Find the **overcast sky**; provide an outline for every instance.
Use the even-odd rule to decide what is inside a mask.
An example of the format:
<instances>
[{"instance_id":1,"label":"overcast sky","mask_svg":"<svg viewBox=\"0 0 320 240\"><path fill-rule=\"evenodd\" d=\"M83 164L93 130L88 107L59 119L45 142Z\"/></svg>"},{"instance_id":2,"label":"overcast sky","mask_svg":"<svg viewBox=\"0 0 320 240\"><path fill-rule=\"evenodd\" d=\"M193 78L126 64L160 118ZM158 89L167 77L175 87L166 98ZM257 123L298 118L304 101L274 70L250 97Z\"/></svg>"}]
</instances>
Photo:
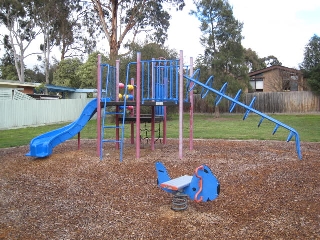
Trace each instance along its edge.
<instances>
[{"instance_id":1,"label":"overcast sky","mask_svg":"<svg viewBox=\"0 0 320 240\"><path fill-rule=\"evenodd\" d=\"M229 0L230 5L233 6L233 10L235 18L244 24L242 34L246 38L241 42L245 48L250 48L258 53L258 57L265 57L273 54L281 62L283 66L297 68L303 60L304 48L314 34L320 35L320 0L305 0L301 1L295 0ZM199 29L199 21L193 16L188 15L189 9L195 9L191 0L185 0L186 4L184 11L180 12L172 12L173 16L170 23L169 35L167 45L171 48L178 50L183 50L185 61L189 61L190 56L194 58L203 53L203 49L199 43L199 37L201 33Z\"/></svg>"},{"instance_id":2,"label":"overcast sky","mask_svg":"<svg viewBox=\"0 0 320 240\"><path fill-rule=\"evenodd\" d=\"M303 59L304 49L311 37L315 34L320 35L320 0L304 0L302 1L294 0L228 0L233 8L235 18L244 24L242 32L244 39L242 43L245 48L250 48L255 51L259 57L266 57L273 54L286 67L298 68ZM196 59L198 55L203 53L203 49L199 43L199 39L201 35L199 28L200 23L196 17L189 15L190 9L195 9L192 0L185 0L186 6L183 11L176 12L173 8L170 12L173 15L170 21L170 27L168 31L168 40L166 44L170 49L183 50L184 58L185 63L189 63L190 56ZM35 55L32 57L28 57L25 62L30 69L38 63ZM39 39L33 43L30 49L34 51L39 49L39 41L43 39ZM55 56L59 59L60 54L57 50ZM104 50L108 50L107 44L104 44Z\"/></svg>"}]
</instances>

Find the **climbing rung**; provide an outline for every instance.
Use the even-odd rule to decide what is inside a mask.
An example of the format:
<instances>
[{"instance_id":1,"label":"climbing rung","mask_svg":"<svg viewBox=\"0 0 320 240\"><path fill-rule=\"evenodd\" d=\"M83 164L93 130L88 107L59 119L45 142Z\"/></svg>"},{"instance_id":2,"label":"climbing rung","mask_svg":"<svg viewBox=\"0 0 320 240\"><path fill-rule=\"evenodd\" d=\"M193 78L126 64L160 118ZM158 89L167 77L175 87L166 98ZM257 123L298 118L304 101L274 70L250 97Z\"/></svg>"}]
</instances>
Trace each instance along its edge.
<instances>
[{"instance_id":1,"label":"climbing rung","mask_svg":"<svg viewBox=\"0 0 320 240\"><path fill-rule=\"evenodd\" d=\"M254 97L251 102L249 106L247 107L249 108L245 113L243 119L244 120L247 118L251 110L253 105L256 98L257 97Z\"/></svg>"},{"instance_id":2,"label":"climbing rung","mask_svg":"<svg viewBox=\"0 0 320 240\"><path fill-rule=\"evenodd\" d=\"M118 129L122 129L123 127L123 126L109 125L104 125L103 128L106 129L113 129L111 128Z\"/></svg>"},{"instance_id":3,"label":"climbing rung","mask_svg":"<svg viewBox=\"0 0 320 240\"><path fill-rule=\"evenodd\" d=\"M105 112L106 115L123 115L123 112Z\"/></svg>"},{"instance_id":4,"label":"climbing rung","mask_svg":"<svg viewBox=\"0 0 320 240\"><path fill-rule=\"evenodd\" d=\"M229 111L231 113L236 105L236 101L237 102L239 98L241 93L241 88L237 93L234 99L234 102L231 103Z\"/></svg>"},{"instance_id":5,"label":"climbing rung","mask_svg":"<svg viewBox=\"0 0 320 240\"><path fill-rule=\"evenodd\" d=\"M225 93L227 87L227 83L228 82L224 83L225 84L221 87L220 92L222 95L219 96L219 94L216 98L215 103L216 107L220 102L222 98Z\"/></svg>"},{"instance_id":6,"label":"climbing rung","mask_svg":"<svg viewBox=\"0 0 320 240\"><path fill-rule=\"evenodd\" d=\"M273 131L272 135L274 135L278 129L279 127L279 125L277 123Z\"/></svg>"},{"instance_id":7,"label":"climbing rung","mask_svg":"<svg viewBox=\"0 0 320 240\"><path fill-rule=\"evenodd\" d=\"M205 85L207 85L205 86L211 88L213 83L214 77L212 76L210 76L207 81ZM203 88L202 87L201 93L200 95L202 99L205 98L209 91L209 88L208 90L207 88L205 93L204 91L205 89Z\"/></svg>"},{"instance_id":8,"label":"climbing rung","mask_svg":"<svg viewBox=\"0 0 320 240\"><path fill-rule=\"evenodd\" d=\"M262 121L266 118L262 117L259 122L258 125L259 128L260 126L262 122Z\"/></svg>"},{"instance_id":9,"label":"climbing rung","mask_svg":"<svg viewBox=\"0 0 320 240\"><path fill-rule=\"evenodd\" d=\"M286 141L289 142L293 136L294 134L291 130L288 136Z\"/></svg>"},{"instance_id":10,"label":"climbing rung","mask_svg":"<svg viewBox=\"0 0 320 240\"><path fill-rule=\"evenodd\" d=\"M108 142L117 143L121 143L121 140L102 140L102 142Z\"/></svg>"},{"instance_id":11,"label":"climbing rung","mask_svg":"<svg viewBox=\"0 0 320 240\"><path fill-rule=\"evenodd\" d=\"M281 122L280 122L273 118L268 116L269 115L264 114L253 108L254 100L255 102L256 97L254 97L249 105L244 104L238 101L239 95L240 95L240 91L239 90L235 98L232 98L222 93L225 89L225 87L222 87L221 91L215 89L211 87L208 83L210 83L210 77L206 84L204 84L201 82L195 79L193 79L187 76L183 76L187 79L194 82L202 87L201 94L201 98L204 98L207 94L210 91L216 94L216 98L215 103L218 104L223 97L231 102L229 110L230 112L234 110L235 106L238 105L241 107L245 108L246 111L243 117L244 121L248 116L250 112L252 112L262 117L258 123L258 127L259 127L265 118L277 124L277 125L274 130L274 134L276 132L279 126L280 126L290 131L290 133L288 137L288 141L292 138L293 134L295 136L296 148L297 153L299 158L302 159L302 157L300 147L300 141L298 132L289 126Z\"/></svg>"}]
</instances>

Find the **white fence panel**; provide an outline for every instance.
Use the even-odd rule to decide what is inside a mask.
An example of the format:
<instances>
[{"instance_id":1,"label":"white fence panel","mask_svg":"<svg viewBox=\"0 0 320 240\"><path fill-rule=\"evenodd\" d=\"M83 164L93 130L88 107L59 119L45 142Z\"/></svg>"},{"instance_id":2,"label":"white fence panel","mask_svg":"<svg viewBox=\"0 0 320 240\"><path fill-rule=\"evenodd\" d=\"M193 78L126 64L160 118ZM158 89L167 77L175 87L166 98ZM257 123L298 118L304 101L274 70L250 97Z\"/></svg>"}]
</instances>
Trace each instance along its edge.
<instances>
[{"instance_id":1,"label":"white fence panel","mask_svg":"<svg viewBox=\"0 0 320 240\"><path fill-rule=\"evenodd\" d=\"M92 99L85 99L72 99L50 100L0 100L0 129L4 129L43 125L64 122L70 122L76 120L80 115L86 105Z\"/></svg>"}]
</instances>

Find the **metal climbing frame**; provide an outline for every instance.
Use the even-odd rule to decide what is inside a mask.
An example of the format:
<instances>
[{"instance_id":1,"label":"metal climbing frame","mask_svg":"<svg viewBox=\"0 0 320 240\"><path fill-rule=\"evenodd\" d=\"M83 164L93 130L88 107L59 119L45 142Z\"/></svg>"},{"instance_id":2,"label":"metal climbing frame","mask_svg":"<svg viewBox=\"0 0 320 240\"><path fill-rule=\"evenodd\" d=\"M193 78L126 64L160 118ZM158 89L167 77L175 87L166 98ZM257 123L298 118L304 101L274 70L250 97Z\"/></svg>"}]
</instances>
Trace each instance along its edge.
<instances>
[{"instance_id":1,"label":"metal climbing frame","mask_svg":"<svg viewBox=\"0 0 320 240\"><path fill-rule=\"evenodd\" d=\"M258 124L258 128L265 118L272 122L276 124L272 134L275 134L279 127L282 127L290 131L286 141L289 142L293 136L295 137L296 151L299 159L302 159L302 155L300 147L300 140L299 135L297 131L291 127L253 108L254 102L256 98L254 97L249 105L245 105L245 104L238 101L241 93L241 89L239 90L234 98L228 97L225 93L227 87L227 83L224 84L220 90L220 91L213 88L212 87L213 82L214 78L213 76L209 77L205 85L199 81L200 73L200 69L197 69L191 77L184 75L187 80L187 92L192 91L195 86L198 85L202 86L201 96L203 99L207 95L209 91L210 91L216 94L215 105L219 104L222 98L224 98L232 102L230 106L229 112L232 112L235 106L238 105L246 109L246 111L243 117L243 121L247 118L250 112L256 113L257 115L262 116ZM191 86L191 82L195 83Z\"/></svg>"},{"instance_id":2,"label":"metal climbing frame","mask_svg":"<svg viewBox=\"0 0 320 240\"><path fill-rule=\"evenodd\" d=\"M100 74L101 78L106 80L100 83L105 85L99 89L106 89L102 93L101 101L103 104L103 109L101 129L100 156L101 160L103 156L103 142L113 142L119 145L120 157L120 161L122 161L123 157L124 129L125 124L126 104L126 98L124 98L123 104L121 107L117 106L108 106L108 102L117 100L116 89L120 86L117 86L116 76L117 72L117 68L108 64L100 64L101 73ZM120 138L112 139L111 138L107 139L107 130L112 130L112 129L117 131L121 130ZM114 115L116 120L114 124L107 122L107 117ZM118 120L120 116L122 121L120 125ZM125 89L125 96L127 93L127 89ZM117 134L111 133L114 137Z\"/></svg>"},{"instance_id":3,"label":"metal climbing frame","mask_svg":"<svg viewBox=\"0 0 320 240\"><path fill-rule=\"evenodd\" d=\"M140 71L141 75L141 81L140 86L136 86L136 89L140 87L141 91L141 101L142 105L145 101L173 101L178 104L178 96L179 64L179 60L172 60L154 59L152 60L146 60L140 61L141 65ZM127 68L126 85L129 85L130 76L137 68L130 69L131 67L137 65L136 61L128 64ZM138 101L138 99L135 100Z\"/></svg>"}]
</instances>

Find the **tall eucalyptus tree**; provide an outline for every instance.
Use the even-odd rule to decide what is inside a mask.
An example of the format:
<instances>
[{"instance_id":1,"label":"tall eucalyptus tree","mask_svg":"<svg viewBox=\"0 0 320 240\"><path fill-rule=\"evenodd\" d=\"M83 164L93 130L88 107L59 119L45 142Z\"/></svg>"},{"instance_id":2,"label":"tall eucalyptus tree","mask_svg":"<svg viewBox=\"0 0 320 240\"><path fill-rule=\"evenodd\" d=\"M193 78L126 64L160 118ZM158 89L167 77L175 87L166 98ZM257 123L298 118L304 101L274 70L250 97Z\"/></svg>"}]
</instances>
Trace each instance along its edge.
<instances>
[{"instance_id":1,"label":"tall eucalyptus tree","mask_svg":"<svg viewBox=\"0 0 320 240\"><path fill-rule=\"evenodd\" d=\"M34 13L35 9L33 8L32 1L27 0L23 1L13 0L2 0L0 3L0 25L5 27L8 31L5 33L0 33L2 46L6 44L7 50L12 51L14 59L14 63L17 73L19 81L22 83L25 81L25 59L29 56L35 53L26 54L26 50L30 47L30 45L40 33L34 20Z\"/></svg>"},{"instance_id":2,"label":"tall eucalyptus tree","mask_svg":"<svg viewBox=\"0 0 320 240\"><path fill-rule=\"evenodd\" d=\"M196 16L201 23L200 28L202 35L199 42L204 46L205 50L200 63L206 65L208 70L204 77L208 77L208 75L215 75L215 84L220 85L225 81L231 82L234 84L239 85L238 78L246 80L248 71L245 61L244 49L241 44L243 37L241 33L243 25L233 16L233 10L227 0L193 0L197 10L190 11L190 14Z\"/></svg>"},{"instance_id":3,"label":"tall eucalyptus tree","mask_svg":"<svg viewBox=\"0 0 320 240\"><path fill-rule=\"evenodd\" d=\"M121 46L127 46L135 42L138 34L145 34L146 38L151 40L156 43L163 44L167 37L167 31L170 25L169 21L171 16L165 8L166 4L173 4L176 8L176 10L182 10L185 5L184 0L91 0L91 4L87 4L87 7L93 11L87 13L86 17L87 21L87 25L95 26L103 33L109 45L110 52L109 57L112 61L117 57Z\"/></svg>"},{"instance_id":4,"label":"tall eucalyptus tree","mask_svg":"<svg viewBox=\"0 0 320 240\"><path fill-rule=\"evenodd\" d=\"M304 55L304 59L300 67L303 71L305 79L306 77L308 82L308 83L312 91L320 95L320 37L317 35L313 35L310 39L308 43L305 47Z\"/></svg>"}]
</instances>

